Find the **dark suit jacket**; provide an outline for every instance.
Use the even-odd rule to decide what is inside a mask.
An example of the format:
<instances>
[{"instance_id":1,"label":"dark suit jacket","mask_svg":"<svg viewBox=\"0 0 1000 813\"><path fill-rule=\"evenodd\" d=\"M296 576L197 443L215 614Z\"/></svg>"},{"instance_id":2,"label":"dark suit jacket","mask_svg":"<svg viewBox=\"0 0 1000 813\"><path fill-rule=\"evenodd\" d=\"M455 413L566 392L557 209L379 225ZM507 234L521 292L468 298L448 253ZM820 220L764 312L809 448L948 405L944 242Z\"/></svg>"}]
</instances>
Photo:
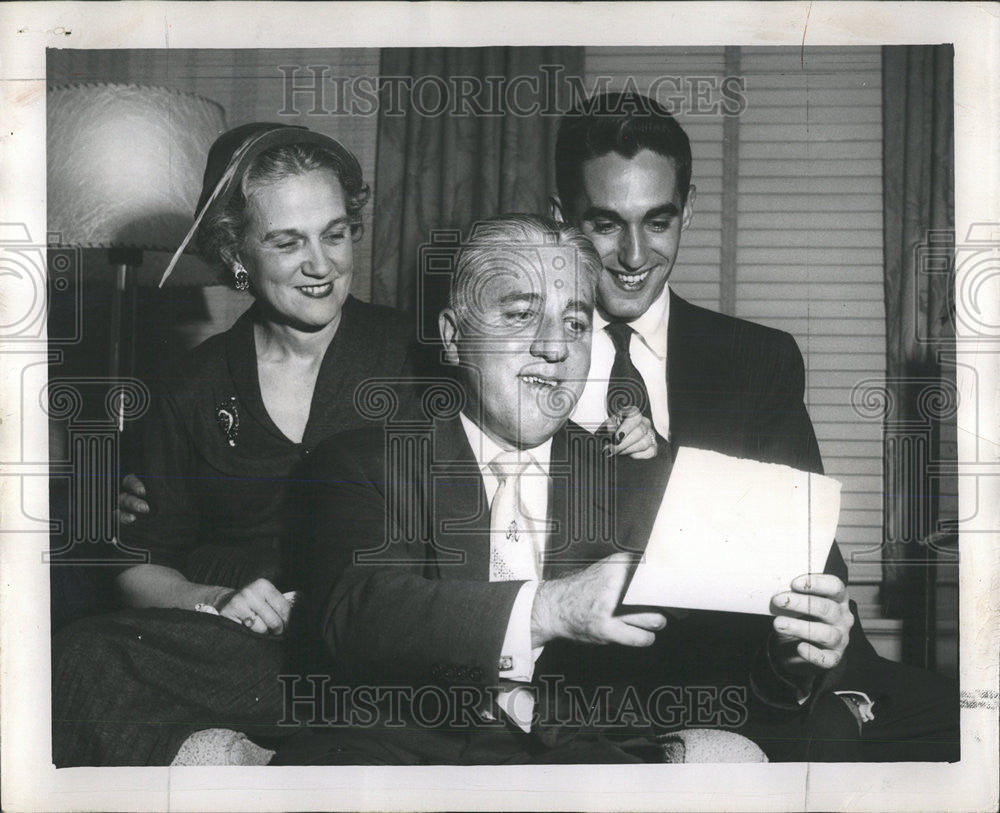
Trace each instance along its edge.
<instances>
[{"instance_id":1,"label":"dark suit jacket","mask_svg":"<svg viewBox=\"0 0 1000 813\"><path fill-rule=\"evenodd\" d=\"M814 431L804 404L805 373L802 357L792 336L782 331L694 306L672 292L668 333L668 394L672 447L688 446L710 450L733 456L787 465L806 471L823 473L823 466ZM847 569L835 546L827 570L847 581Z\"/></svg>"},{"instance_id":2,"label":"dark suit jacket","mask_svg":"<svg viewBox=\"0 0 1000 813\"><path fill-rule=\"evenodd\" d=\"M306 597L305 614L316 619L335 672L348 680L407 685L462 683L496 685L499 678L498 658L512 606L522 582L489 582L490 512L479 469L457 417L392 437L391 432L363 430L326 441L313 453L307 477L312 494L304 514L310 516L312 531L294 555ZM613 552L608 506L607 467L601 472L602 440L571 424L553 437L550 467L549 518L555 524L548 540L544 577L554 578Z\"/></svg>"},{"instance_id":3,"label":"dark suit jacket","mask_svg":"<svg viewBox=\"0 0 1000 813\"><path fill-rule=\"evenodd\" d=\"M805 373L802 357L791 334L694 306L672 292L668 333L668 393L672 449L689 446L740 457L787 465L806 471L823 473L822 462L812 425L804 404ZM771 632L770 616L738 616L720 613L692 613L684 623L672 625L678 636L676 657L686 652L684 681L738 680L744 658L761 656L760 644ZM635 509L629 534L633 538L647 538L665 482L662 477L647 491L648 503ZM789 684L774 680L773 670L761 666L753 671L762 689L774 701L792 705L794 692ZM852 604L855 622L845 660L855 662L874 655ZM847 568L835 543L829 553L825 570L847 582ZM838 674L828 674L823 687L834 687ZM653 463L651 479L663 471Z\"/></svg>"},{"instance_id":4,"label":"dark suit jacket","mask_svg":"<svg viewBox=\"0 0 1000 813\"><path fill-rule=\"evenodd\" d=\"M803 361L793 338L787 333L694 306L672 292L668 339L668 391L672 439L675 446L686 445L715 450L726 454L784 464L811 471L822 472L822 464L813 429L803 402L805 379Z\"/></svg>"},{"instance_id":5,"label":"dark suit jacket","mask_svg":"<svg viewBox=\"0 0 1000 813\"><path fill-rule=\"evenodd\" d=\"M695 306L671 292L667 353L668 400L672 450L687 446L739 457L786 465L810 472L823 473L822 461L813 428L804 404L805 373L802 357L791 334ZM627 509L632 515L619 520L619 532L635 540L646 540L668 479L661 459L634 461L625 458L618 469L631 480L645 483L639 493L630 493ZM837 547L833 546L826 569L846 581L848 572Z\"/></svg>"},{"instance_id":6,"label":"dark suit jacket","mask_svg":"<svg viewBox=\"0 0 1000 813\"><path fill-rule=\"evenodd\" d=\"M804 365L794 339L787 333L697 307L671 292L667 369L672 452L683 445L822 473L822 463L813 429L804 405ZM580 647L565 641L548 645L535 673L557 672L559 663L574 663L592 691L599 687L620 684L623 673L646 695L664 687L681 690L679 704L691 701L690 693L702 687L716 693L731 687L746 700L744 708L750 716L772 713L773 706L798 711L796 687L778 676L767 658L766 643L772 630L770 616L693 611L678 619L672 618L652 649L638 650L621 647ZM619 459L609 509L614 517L617 536L628 547L641 549L648 539L670 473L662 456L646 461ZM835 545L827 561L827 570L847 581L847 569ZM681 725L713 724L712 715L701 721L691 718L690 709L679 714Z\"/></svg>"},{"instance_id":7,"label":"dark suit jacket","mask_svg":"<svg viewBox=\"0 0 1000 813\"><path fill-rule=\"evenodd\" d=\"M387 441L387 434L365 430L328 441L311 458L310 538L297 553L307 597L303 614L319 620L315 629L330 656L329 669L346 682L383 685L464 684L492 686L500 679L497 660L519 583L488 583L489 511L479 472L458 421L439 423L431 436ZM673 448L687 445L821 472L819 450L803 403L804 367L793 338L785 333L701 309L673 295L668 342L668 375ZM700 687L739 689L749 708L759 697L797 711L794 687L778 679L764 657L771 617L694 612L670 622L651 649L582 645L566 641L550 642L536 665L536 678L563 678L589 696L600 687L613 687L612 706L630 686L642 697L665 687L685 692ZM554 436L549 507L557 528L547 544L544 578L555 578L619 550L642 552L668 477L662 459L643 461L613 458L610 467L600 453L600 440L571 425ZM846 568L835 549L827 568L846 579ZM699 724L681 713L675 725Z\"/></svg>"}]
</instances>

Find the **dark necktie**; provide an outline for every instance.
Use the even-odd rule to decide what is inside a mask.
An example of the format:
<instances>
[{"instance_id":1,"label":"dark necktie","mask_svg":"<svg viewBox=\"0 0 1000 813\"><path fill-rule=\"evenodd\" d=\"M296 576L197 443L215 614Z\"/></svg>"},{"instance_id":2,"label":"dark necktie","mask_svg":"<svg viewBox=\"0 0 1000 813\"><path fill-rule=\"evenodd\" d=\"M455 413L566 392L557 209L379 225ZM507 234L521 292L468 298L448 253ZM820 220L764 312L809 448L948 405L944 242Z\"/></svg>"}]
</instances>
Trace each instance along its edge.
<instances>
[{"instance_id":1,"label":"dark necktie","mask_svg":"<svg viewBox=\"0 0 1000 813\"><path fill-rule=\"evenodd\" d=\"M615 355L610 375L606 399L608 416L619 415L626 406L635 405L643 415L652 420L650 401L644 380L632 361L629 352L630 342L635 331L625 322L611 322L604 328L611 338L615 348Z\"/></svg>"}]
</instances>

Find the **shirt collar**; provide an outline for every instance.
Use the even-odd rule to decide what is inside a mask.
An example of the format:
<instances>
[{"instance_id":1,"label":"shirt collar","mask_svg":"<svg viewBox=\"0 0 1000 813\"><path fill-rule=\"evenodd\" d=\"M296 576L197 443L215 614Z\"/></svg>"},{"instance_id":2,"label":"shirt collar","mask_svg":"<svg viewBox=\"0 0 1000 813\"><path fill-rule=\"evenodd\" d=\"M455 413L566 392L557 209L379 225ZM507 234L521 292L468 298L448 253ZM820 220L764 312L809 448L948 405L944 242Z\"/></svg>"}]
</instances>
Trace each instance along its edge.
<instances>
[{"instance_id":1,"label":"shirt collar","mask_svg":"<svg viewBox=\"0 0 1000 813\"><path fill-rule=\"evenodd\" d=\"M481 471L485 474L492 474L488 466L504 449L491 438L483 432L481 428L461 412L460 417L462 425L474 456ZM552 439L551 437L543 443L533 448L519 451L519 457L528 460L540 469L543 473L548 474L551 453Z\"/></svg>"},{"instance_id":2,"label":"shirt collar","mask_svg":"<svg viewBox=\"0 0 1000 813\"><path fill-rule=\"evenodd\" d=\"M656 356L662 359L666 357L667 334L670 306L670 291L668 283L659 296L641 316L628 324ZM594 333L603 330L610 323L595 309L593 320L594 324Z\"/></svg>"}]
</instances>

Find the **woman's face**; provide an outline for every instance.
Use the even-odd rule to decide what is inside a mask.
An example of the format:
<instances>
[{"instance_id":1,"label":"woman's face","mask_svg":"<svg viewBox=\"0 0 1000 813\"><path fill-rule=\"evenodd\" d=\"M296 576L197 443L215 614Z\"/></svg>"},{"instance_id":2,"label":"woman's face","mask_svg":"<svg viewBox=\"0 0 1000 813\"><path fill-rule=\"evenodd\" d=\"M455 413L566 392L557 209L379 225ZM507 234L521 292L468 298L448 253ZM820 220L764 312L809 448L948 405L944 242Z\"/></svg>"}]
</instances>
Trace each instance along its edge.
<instances>
[{"instance_id":1,"label":"woman's face","mask_svg":"<svg viewBox=\"0 0 1000 813\"><path fill-rule=\"evenodd\" d=\"M259 186L249 194L247 206L247 227L239 256L249 273L252 289L258 300L269 308L273 319L301 330L314 331L325 327L338 317L349 291L353 268L353 245L343 189L335 173L327 169L319 169Z\"/></svg>"}]
</instances>

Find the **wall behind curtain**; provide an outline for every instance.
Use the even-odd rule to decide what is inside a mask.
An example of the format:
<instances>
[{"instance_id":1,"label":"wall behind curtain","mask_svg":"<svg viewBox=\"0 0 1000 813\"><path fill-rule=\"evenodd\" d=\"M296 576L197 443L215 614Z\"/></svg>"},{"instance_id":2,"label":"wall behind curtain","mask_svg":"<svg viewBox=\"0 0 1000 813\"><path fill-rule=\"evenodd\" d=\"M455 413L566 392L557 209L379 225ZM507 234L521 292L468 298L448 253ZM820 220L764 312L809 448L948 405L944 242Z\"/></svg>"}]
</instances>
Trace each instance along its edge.
<instances>
[{"instance_id":1,"label":"wall behind curtain","mask_svg":"<svg viewBox=\"0 0 1000 813\"><path fill-rule=\"evenodd\" d=\"M382 304L411 309L418 303L419 247L429 239L431 229L467 229L475 220L504 212L548 213L547 197L554 190L554 146L560 110L569 109L567 83L548 79L541 66L559 66L565 75L579 77L583 60L582 48L539 47L382 49L381 75L387 77L410 76L432 88L431 94L402 91L397 108L402 112L380 115L378 150L374 286L374 300ZM469 104L455 113L434 113L459 77L481 85ZM498 87L519 89L497 105L484 78L496 81ZM519 110L553 110L549 113L521 115L510 111L516 106ZM385 94L381 103L384 114L395 107Z\"/></svg>"},{"instance_id":2,"label":"wall behind curtain","mask_svg":"<svg viewBox=\"0 0 1000 813\"><path fill-rule=\"evenodd\" d=\"M936 653L924 644L936 603L948 603L953 614L957 600L957 542L952 531L957 530L955 461L957 456L955 422L958 397L955 387L953 305L954 273L954 196L953 45L930 46L887 46L883 48L885 201L885 293L888 333L887 352L886 479L887 487L883 602L889 611L909 619L906 645L915 657L933 666ZM937 559L937 586L924 568L912 564ZM940 640L955 645L955 627L941 630Z\"/></svg>"}]
</instances>

